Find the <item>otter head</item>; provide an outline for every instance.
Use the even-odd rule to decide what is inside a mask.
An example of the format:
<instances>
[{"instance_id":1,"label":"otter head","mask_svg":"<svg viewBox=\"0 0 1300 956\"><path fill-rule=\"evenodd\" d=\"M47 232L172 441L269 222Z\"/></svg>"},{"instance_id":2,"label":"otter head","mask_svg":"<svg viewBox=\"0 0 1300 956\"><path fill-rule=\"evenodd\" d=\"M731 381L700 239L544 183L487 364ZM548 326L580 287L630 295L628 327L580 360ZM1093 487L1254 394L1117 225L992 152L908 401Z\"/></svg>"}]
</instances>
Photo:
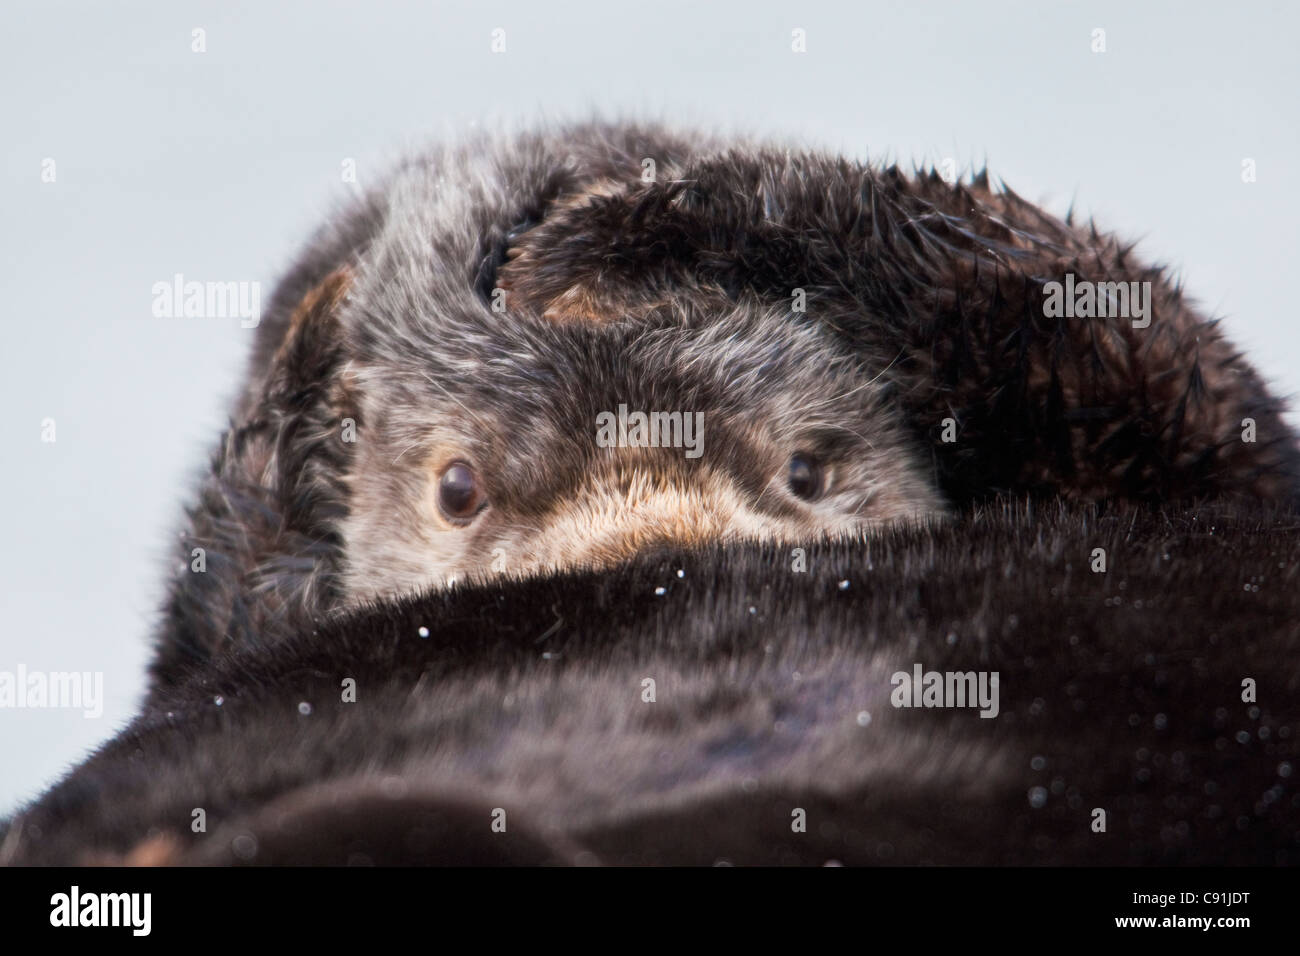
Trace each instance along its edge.
<instances>
[{"instance_id":1,"label":"otter head","mask_svg":"<svg viewBox=\"0 0 1300 956\"><path fill-rule=\"evenodd\" d=\"M808 317L751 297L701 287L661 288L612 297L585 293L592 276L576 275L565 286L578 310L558 310L527 293L527 235L518 239L506 268L476 289L461 275L436 268L437 253L399 221L389 225L356 270L339 318L346 338L347 375L359 425L348 476L348 515L341 525L345 602L502 574L604 566L658 546L752 539L800 542L939 511L942 502L896 413L880 368L867 367Z\"/></svg>"},{"instance_id":2,"label":"otter head","mask_svg":"<svg viewBox=\"0 0 1300 956\"><path fill-rule=\"evenodd\" d=\"M361 423L350 476L349 514L342 527L346 595L352 599L505 573L607 565L655 546L763 538L799 542L937 510L941 504L889 406L886 389L810 324L754 304L708 309L683 300L656 307L648 315L561 322L470 301L421 311L402 309L402 338L387 338L388 321L362 311L363 293L351 321L363 330L351 368Z\"/></svg>"}]
</instances>

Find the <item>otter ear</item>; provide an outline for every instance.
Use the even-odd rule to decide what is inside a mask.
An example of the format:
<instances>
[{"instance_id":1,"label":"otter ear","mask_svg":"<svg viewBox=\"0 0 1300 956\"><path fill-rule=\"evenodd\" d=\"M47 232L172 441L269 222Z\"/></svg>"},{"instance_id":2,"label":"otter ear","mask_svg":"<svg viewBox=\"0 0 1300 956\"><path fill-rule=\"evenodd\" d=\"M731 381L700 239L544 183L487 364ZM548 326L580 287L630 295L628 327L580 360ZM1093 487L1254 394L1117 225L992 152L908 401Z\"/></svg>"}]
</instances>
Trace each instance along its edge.
<instances>
[{"instance_id":1,"label":"otter ear","mask_svg":"<svg viewBox=\"0 0 1300 956\"><path fill-rule=\"evenodd\" d=\"M319 284L308 291L290 315L284 338L272 358L266 384L289 390L320 388L332 378L338 364L343 344L342 329L338 319L338 309L352 285L352 271L345 266L330 273Z\"/></svg>"},{"instance_id":2,"label":"otter ear","mask_svg":"<svg viewBox=\"0 0 1300 956\"><path fill-rule=\"evenodd\" d=\"M283 337L264 370L248 387L240 416L226 432L189 514L178 570L171 583L152 673L154 691L172 683L228 645L271 642L334 604L341 561L341 538L337 527L347 510L346 483L359 419L346 371L345 339L338 316L352 279L347 269L338 269L306 293L289 317Z\"/></svg>"}]
</instances>

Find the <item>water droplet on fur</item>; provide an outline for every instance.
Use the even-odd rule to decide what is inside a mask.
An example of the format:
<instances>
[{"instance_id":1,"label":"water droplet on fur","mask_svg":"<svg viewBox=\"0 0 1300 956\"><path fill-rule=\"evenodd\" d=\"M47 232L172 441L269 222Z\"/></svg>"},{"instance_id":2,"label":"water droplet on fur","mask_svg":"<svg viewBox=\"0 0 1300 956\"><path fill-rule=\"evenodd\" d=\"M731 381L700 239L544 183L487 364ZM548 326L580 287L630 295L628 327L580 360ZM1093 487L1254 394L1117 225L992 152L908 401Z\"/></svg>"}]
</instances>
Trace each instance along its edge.
<instances>
[{"instance_id":1,"label":"water droplet on fur","mask_svg":"<svg viewBox=\"0 0 1300 956\"><path fill-rule=\"evenodd\" d=\"M872 719L870 713L864 710L857 713L856 721L859 726L865 727L869 725Z\"/></svg>"},{"instance_id":2,"label":"water droplet on fur","mask_svg":"<svg viewBox=\"0 0 1300 956\"><path fill-rule=\"evenodd\" d=\"M1277 771L1278 775L1284 778L1289 777L1292 772L1292 765L1288 762L1282 762L1278 767Z\"/></svg>"},{"instance_id":3,"label":"water droplet on fur","mask_svg":"<svg viewBox=\"0 0 1300 956\"><path fill-rule=\"evenodd\" d=\"M842 591L848 590L850 586L850 582L846 579L839 582L838 589Z\"/></svg>"},{"instance_id":4,"label":"water droplet on fur","mask_svg":"<svg viewBox=\"0 0 1300 956\"><path fill-rule=\"evenodd\" d=\"M298 708L299 713L304 716L310 715L312 712L312 707L310 703L304 701L299 703Z\"/></svg>"},{"instance_id":5,"label":"water droplet on fur","mask_svg":"<svg viewBox=\"0 0 1300 956\"><path fill-rule=\"evenodd\" d=\"M213 698L214 704L219 707L224 704L224 697L219 695Z\"/></svg>"},{"instance_id":6,"label":"water droplet on fur","mask_svg":"<svg viewBox=\"0 0 1300 956\"><path fill-rule=\"evenodd\" d=\"M232 840L231 847L232 853L241 860L247 861L252 860L258 853L258 842L252 834L240 834Z\"/></svg>"},{"instance_id":7,"label":"water droplet on fur","mask_svg":"<svg viewBox=\"0 0 1300 956\"><path fill-rule=\"evenodd\" d=\"M666 594L666 588L662 587L657 587L654 592L656 596L662 596Z\"/></svg>"},{"instance_id":8,"label":"water droplet on fur","mask_svg":"<svg viewBox=\"0 0 1300 956\"><path fill-rule=\"evenodd\" d=\"M1048 793L1045 787L1037 786L1030 789L1028 793L1028 797L1031 807L1036 809L1041 808L1046 804Z\"/></svg>"},{"instance_id":9,"label":"water droplet on fur","mask_svg":"<svg viewBox=\"0 0 1300 956\"><path fill-rule=\"evenodd\" d=\"M420 638L428 638L430 633L427 627L422 626L418 628L418 634Z\"/></svg>"},{"instance_id":10,"label":"water droplet on fur","mask_svg":"<svg viewBox=\"0 0 1300 956\"><path fill-rule=\"evenodd\" d=\"M1046 759L1040 755L1035 755L1031 760L1031 770L1040 771L1044 769L1046 765Z\"/></svg>"},{"instance_id":11,"label":"water droplet on fur","mask_svg":"<svg viewBox=\"0 0 1300 956\"><path fill-rule=\"evenodd\" d=\"M685 574L684 569L679 569L676 573L678 578L680 579L684 578Z\"/></svg>"}]
</instances>

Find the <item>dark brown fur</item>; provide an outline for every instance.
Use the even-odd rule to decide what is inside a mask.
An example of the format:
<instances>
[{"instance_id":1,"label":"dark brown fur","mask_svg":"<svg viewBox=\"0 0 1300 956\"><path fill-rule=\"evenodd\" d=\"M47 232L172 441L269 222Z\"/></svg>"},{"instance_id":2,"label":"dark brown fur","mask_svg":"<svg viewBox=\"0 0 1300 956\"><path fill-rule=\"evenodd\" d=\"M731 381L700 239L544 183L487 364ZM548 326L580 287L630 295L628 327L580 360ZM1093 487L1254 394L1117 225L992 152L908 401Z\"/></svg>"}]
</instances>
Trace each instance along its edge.
<instances>
[{"instance_id":1,"label":"dark brown fur","mask_svg":"<svg viewBox=\"0 0 1300 956\"><path fill-rule=\"evenodd\" d=\"M1178 510L1022 504L978 509L964 522L809 549L807 573L793 572L788 550L758 545L650 555L609 572L564 574L388 602L300 632L278 647L224 651L203 670L158 695L130 727L11 823L0 856L7 863L64 863L129 854L143 845L173 847L168 862L289 863L521 862L851 864L1293 864L1300 860L1299 715L1300 515L1257 505ZM912 667L999 670L1002 712L993 720L970 711L891 708L889 674ZM1106 574L1090 570L1091 550L1102 547L1111 559ZM206 809L207 833L190 832L193 808ZM341 681L356 679L356 703L341 703ZM1256 703L1242 702L1242 679L1257 681ZM507 832L491 831L494 809L506 810ZM806 833L791 829L793 809L807 811ZM1093 832L1093 809L1107 811L1106 832ZM656 702L643 701L643 679L656 680Z\"/></svg>"}]
</instances>

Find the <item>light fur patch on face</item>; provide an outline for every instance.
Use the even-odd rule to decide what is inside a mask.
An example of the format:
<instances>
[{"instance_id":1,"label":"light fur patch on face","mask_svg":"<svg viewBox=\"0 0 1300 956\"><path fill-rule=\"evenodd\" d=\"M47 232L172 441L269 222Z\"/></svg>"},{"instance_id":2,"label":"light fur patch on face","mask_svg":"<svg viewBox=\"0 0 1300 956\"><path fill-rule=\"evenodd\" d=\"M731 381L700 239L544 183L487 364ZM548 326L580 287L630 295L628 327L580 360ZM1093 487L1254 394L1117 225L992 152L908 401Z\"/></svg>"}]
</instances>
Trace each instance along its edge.
<instances>
[{"instance_id":1,"label":"light fur patch on face","mask_svg":"<svg viewBox=\"0 0 1300 956\"><path fill-rule=\"evenodd\" d=\"M607 567L661 545L692 546L712 542L752 540L805 530L800 524L765 516L751 509L732 482L710 471L688 484L667 480L640 469L623 482L594 482L553 510L539 533L516 543L526 557L522 570L551 570L569 567Z\"/></svg>"},{"instance_id":2,"label":"light fur patch on face","mask_svg":"<svg viewBox=\"0 0 1300 956\"><path fill-rule=\"evenodd\" d=\"M540 520L524 520L490 505L466 527L452 525L439 514L437 486L441 468L456 455L442 447L428 456L427 485L405 523L390 508L377 515L356 514L349 533L348 602L395 593L473 583L499 576L522 577L564 569L604 569L659 547L689 547L720 542L773 541L796 544L824 537L855 534L893 520L918 518L936 512L939 503L927 494L908 496L895 486L885 488L861 514L811 508L778 515L756 507L728 474L703 466L690 475L659 473L651 463L617 463L596 473L548 509Z\"/></svg>"}]
</instances>

